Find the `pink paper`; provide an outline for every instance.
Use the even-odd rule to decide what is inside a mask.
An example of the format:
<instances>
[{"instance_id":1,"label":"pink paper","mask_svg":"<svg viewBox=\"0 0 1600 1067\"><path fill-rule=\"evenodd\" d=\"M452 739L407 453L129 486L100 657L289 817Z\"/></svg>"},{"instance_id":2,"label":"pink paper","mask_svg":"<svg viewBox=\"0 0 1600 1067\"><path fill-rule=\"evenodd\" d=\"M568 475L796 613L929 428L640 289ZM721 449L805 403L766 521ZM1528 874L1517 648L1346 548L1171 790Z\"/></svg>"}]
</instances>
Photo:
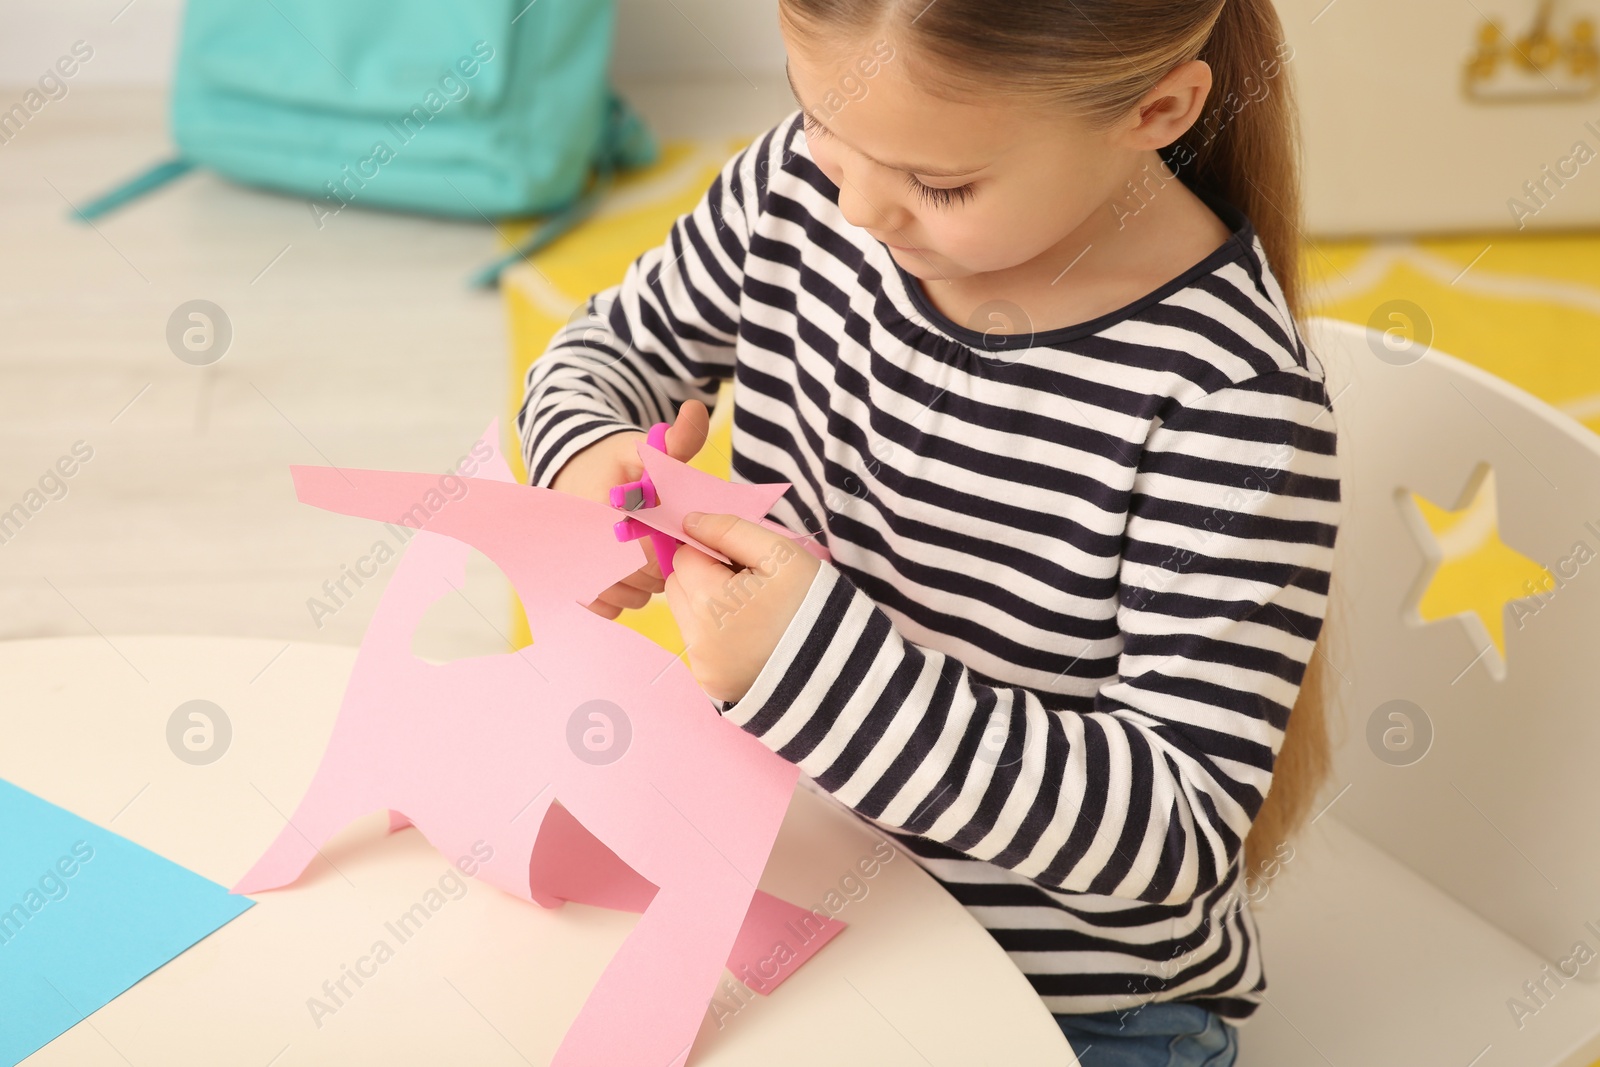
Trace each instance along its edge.
<instances>
[{"instance_id":1,"label":"pink paper","mask_svg":"<svg viewBox=\"0 0 1600 1067\"><path fill-rule=\"evenodd\" d=\"M605 505L515 482L497 448L497 420L481 439L494 452L481 477L460 478L449 496L438 474L291 466L299 500L334 511L416 528L367 629L323 760L289 823L232 892L258 892L295 882L328 839L355 818L388 808L391 830L413 825L449 859L479 858L476 876L546 908L571 900L643 914L601 976L551 1062L558 1067L682 1066L726 966L758 992L768 993L845 926L756 889L797 781L798 769L717 713L683 662L647 638L582 606L645 562L637 542L617 542L611 527L621 513ZM489 556L512 581L526 612L534 643L515 652L432 665L410 654L413 632L430 605L464 586L469 545ZM668 472L673 511L731 511L757 522L775 499L769 487L747 486L732 494ZM785 961L776 976L765 975L774 956Z\"/></svg>"},{"instance_id":2,"label":"pink paper","mask_svg":"<svg viewBox=\"0 0 1600 1067\"><path fill-rule=\"evenodd\" d=\"M684 533L683 517L693 511L736 514L755 522L772 531L798 541L802 548L821 559L830 559L827 550L811 535L798 535L780 524L765 518L765 514L789 488L790 483L731 483L704 472L640 441L637 450L655 488L658 500L657 506L628 512L629 517L691 545L725 564L733 565L727 556Z\"/></svg>"}]
</instances>

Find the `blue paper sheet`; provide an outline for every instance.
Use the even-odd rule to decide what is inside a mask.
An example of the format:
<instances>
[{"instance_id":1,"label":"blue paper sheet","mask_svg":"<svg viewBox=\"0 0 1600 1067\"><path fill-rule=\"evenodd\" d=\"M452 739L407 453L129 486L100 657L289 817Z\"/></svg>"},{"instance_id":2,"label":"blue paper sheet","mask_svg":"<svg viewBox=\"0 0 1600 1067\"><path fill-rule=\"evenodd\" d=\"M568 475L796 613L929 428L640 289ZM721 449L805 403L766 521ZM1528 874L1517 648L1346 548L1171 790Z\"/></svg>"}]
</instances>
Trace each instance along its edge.
<instances>
[{"instance_id":1,"label":"blue paper sheet","mask_svg":"<svg viewBox=\"0 0 1600 1067\"><path fill-rule=\"evenodd\" d=\"M0 779L0 1065L14 1065L135 984L139 980L248 909L254 902L26 791Z\"/></svg>"}]
</instances>

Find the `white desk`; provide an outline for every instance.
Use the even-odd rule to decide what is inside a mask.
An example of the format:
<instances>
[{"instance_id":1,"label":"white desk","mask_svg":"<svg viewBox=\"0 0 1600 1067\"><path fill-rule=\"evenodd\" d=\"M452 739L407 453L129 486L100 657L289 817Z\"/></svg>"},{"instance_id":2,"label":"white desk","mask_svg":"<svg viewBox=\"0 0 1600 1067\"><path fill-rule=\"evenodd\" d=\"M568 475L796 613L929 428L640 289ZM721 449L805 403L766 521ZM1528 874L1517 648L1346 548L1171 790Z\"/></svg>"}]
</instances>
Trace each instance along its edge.
<instances>
[{"instance_id":1,"label":"white desk","mask_svg":"<svg viewBox=\"0 0 1600 1067\"><path fill-rule=\"evenodd\" d=\"M385 815L376 812L337 835L297 884L255 896L256 905L24 1061L29 1067L252 1064L547 1064L584 998L638 916L573 904L546 911L472 879L387 959L319 1028L307 1003L382 938L395 945L384 924L408 910L452 868L413 827L387 836ZM115 635L0 642L1 776L227 887L249 868L292 812L322 755L356 649L252 639ZM1036 994L990 935L902 851L836 915L850 926L768 998L753 996L720 1026L708 1013L690 1060L692 1067L739 1065L1077 1065L1069 1046ZM760 887L800 906L818 905L879 838L832 800L798 788ZM191 698L213 700L230 718L233 736L225 755L207 766L186 764L167 747L167 722L174 708Z\"/></svg>"}]
</instances>

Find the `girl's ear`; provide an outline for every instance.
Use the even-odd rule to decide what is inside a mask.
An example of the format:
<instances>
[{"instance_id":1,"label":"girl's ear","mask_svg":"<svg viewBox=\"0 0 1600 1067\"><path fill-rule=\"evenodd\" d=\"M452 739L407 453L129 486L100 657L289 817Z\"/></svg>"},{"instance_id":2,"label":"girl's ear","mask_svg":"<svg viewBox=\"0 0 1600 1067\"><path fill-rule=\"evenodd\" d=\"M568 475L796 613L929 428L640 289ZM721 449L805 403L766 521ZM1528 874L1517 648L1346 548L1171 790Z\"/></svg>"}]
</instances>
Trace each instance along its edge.
<instances>
[{"instance_id":1,"label":"girl's ear","mask_svg":"<svg viewBox=\"0 0 1600 1067\"><path fill-rule=\"evenodd\" d=\"M1177 140L1198 120L1204 109L1213 81L1211 69L1207 63L1197 59L1179 65L1166 75L1140 99L1121 135L1129 147L1137 149L1163 148Z\"/></svg>"}]
</instances>

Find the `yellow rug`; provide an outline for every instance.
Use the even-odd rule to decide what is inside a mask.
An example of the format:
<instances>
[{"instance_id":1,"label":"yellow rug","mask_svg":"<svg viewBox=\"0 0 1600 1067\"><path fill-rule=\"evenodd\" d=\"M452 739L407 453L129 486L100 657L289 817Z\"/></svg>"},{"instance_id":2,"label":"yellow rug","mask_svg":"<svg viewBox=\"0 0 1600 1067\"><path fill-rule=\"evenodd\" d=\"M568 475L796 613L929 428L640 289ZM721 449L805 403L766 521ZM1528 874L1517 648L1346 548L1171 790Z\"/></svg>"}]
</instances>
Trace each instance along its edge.
<instances>
[{"instance_id":1,"label":"yellow rug","mask_svg":"<svg viewBox=\"0 0 1600 1067\"><path fill-rule=\"evenodd\" d=\"M1311 242L1306 254L1306 275L1316 298L1309 312L1432 338L1432 346L1504 378L1600 433L1600 297L1600 234L1524 235L1488 234L1444 239ZM504 276L503 283L512 340L508 378L505 453L525 481L514 424L526 369L589 295L618 282L634 257L664 240L675 217L691 210L727 159L748 143L748 139L666 143L657 166L622 178L602 209L577 231ZM1440 543L1445 560L1417 608L1428 621L1475 611L1504 654L1505 602L1553 586L1555 580L1541 563L1522 556L1497 538L1492 478L1474 501L1415 501ZM641 610L624 612L620 619L679 655L684 647L661 595ZM732 405L718 403L711 440L694 465L727 477ZM1373 320L1376 308L1396 300L1410 302L1403 317ZM519 647L531 639L519 605L512 621ZM527 228L507 233L517 240Z\"/></svg>"}]
</instances>

